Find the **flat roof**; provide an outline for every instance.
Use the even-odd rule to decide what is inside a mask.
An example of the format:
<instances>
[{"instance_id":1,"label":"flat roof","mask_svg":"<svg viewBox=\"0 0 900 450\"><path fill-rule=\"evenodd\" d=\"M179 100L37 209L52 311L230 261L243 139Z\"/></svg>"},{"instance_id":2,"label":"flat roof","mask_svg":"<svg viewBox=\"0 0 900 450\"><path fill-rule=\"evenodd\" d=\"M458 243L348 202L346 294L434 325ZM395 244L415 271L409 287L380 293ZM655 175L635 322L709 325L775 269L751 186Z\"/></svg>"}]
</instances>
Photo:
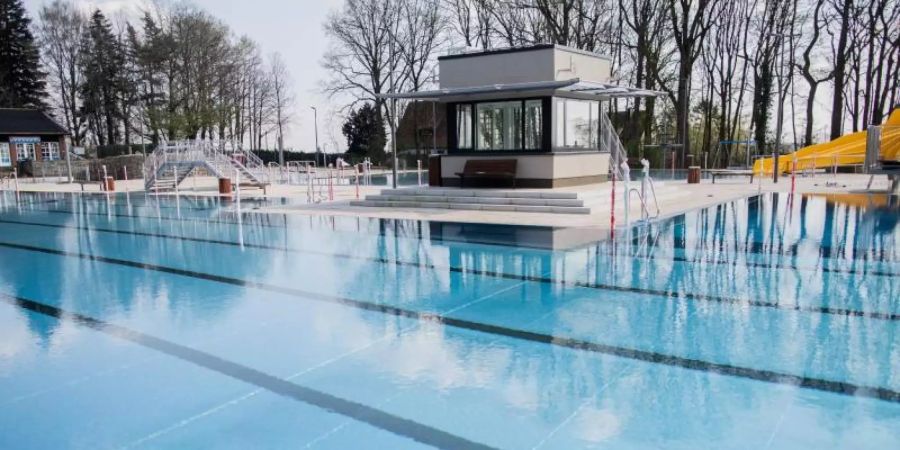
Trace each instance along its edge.
<instances>
[{"instance_id":1,"label":"flat roof","mask_svg":"<svg viewBox=\"0 0 900 450\"><path fill-rule=\"evenodd\" d=\"M437 57L439 61L501 54L533 51L551 49L557 49L612 61L611 57L598 53L558 44L538 44L533 46L521 47L507 47L477 51L465 51L460 53L444 55Z\"/></svg>"},{"instance_id":2,"label":"flat roof","mask_svg":"<svg viewBox=\"0 0 900 450\"><path fill-rule=\"evenodd\" d=\"M474 97L486 94L527 92L534 91L551 91L558 93L580 94L586 96L602 99L637 97L655 97L665 95L664 92L612 84L583 81L577 78L565 80L498 84L472 87L448 88L426 91L417 91L402 93L387 93L377 94L377 97L387 99L401 99L438 100L449 97Z\"/></svg>"}]
</instances>

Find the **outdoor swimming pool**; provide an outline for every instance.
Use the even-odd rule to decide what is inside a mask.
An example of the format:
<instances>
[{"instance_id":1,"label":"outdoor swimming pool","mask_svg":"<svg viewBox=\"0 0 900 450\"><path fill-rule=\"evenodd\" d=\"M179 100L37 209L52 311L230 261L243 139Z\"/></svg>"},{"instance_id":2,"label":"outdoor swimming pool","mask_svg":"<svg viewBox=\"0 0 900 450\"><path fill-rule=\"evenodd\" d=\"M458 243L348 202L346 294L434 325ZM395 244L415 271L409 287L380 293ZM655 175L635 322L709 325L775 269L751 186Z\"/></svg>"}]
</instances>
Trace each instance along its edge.
<instances>
[{"instance_id":1,"label":"outdoor swimming pool","mask_svg":"<svg viewBox=\"0 0 900 450\"><path fill-rule=\"evenodd\" d=\"M541 248L559 230L295 215L233 214L231 205L214 199L24 193L17 206L12 193L2 192L0 206L0 448L335 448L617 448L899 448L900 436L900 212L883 198L759 196L667 219L649 229L618 233L616 241L557 251Z\"/></svg>"}]
</instances>

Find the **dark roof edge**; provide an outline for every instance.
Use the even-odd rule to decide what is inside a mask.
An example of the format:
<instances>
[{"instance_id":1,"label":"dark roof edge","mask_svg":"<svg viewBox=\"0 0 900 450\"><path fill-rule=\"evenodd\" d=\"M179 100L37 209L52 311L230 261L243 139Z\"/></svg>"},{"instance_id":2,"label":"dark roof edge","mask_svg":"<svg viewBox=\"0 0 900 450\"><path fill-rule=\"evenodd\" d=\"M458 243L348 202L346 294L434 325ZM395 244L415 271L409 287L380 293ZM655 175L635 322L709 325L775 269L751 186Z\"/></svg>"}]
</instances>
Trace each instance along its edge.
<instances>
[{"instance_id":1,"label":"dark roof edge","mask_svg":"<svg viewBox=\"0 0 900 450\"><path fill-rule=\"evenodd\" d=\"M57 127L60 134L66 135L70 135L70 132L61 124L58 121L48 114L43 110L40 110L41 114Z\"/></svg>"},{"instance_id":2,"label":"dark roof edge","mask_svg":"<svg viewBox=\"0 0 900 450\"><path fill-rule=\"evenodd\" d=\"M454 54L439 56L438 61L447 60L458 59L501 54L534 51L550 49L557 49L608 60L612 60L609 56L589 51L558 44L537 44L532 46L522 47L509 47L475 52Z\"/></svg>"},{"instance_id":3,"label":"dark roof edge","mask_svg":"<svg viewBox=\"0 0 900 450\"><path fill-rule=\"evenodd\" d=\"M35 134L40 135L70 135L69 131L55 119L45 111L37 108L22 108L0 107L0 112L7 111L17 111L36 112L41 115L54 130L30 131L11 131L0 128L0 134L11 135L31 135Z\"/></svg>"}]
</instances>

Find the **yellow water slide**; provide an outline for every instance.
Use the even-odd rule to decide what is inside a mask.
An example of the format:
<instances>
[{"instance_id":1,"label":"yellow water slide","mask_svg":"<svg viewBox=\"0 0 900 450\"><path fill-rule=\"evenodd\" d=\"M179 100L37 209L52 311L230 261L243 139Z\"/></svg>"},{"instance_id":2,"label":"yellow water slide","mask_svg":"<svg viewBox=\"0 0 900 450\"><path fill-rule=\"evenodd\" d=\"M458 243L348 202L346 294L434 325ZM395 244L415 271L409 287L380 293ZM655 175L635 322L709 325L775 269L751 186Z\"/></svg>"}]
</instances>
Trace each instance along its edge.
<instances>
[{"instance_id":1,"label":"yellow water slide","mask_svg":"<svg viewBox=\"0 0 900 450\"><path fill-rule=\"evenodd\" d=\"M803 148L793 153L786 154L779 157L779 168L781 173L790 173L796 160L796 170L802 170L828 168L835 166L863 165L865 158L867 139L867 130L843 136L829 142L814 145ZM900 108L896 108L889 117L882 128L882 140L881 159L886 160L900 161ZM754 164L753 170L754 174L772 174L774 162L772 157L757 160Z\"/></svg>"}]
</instances>

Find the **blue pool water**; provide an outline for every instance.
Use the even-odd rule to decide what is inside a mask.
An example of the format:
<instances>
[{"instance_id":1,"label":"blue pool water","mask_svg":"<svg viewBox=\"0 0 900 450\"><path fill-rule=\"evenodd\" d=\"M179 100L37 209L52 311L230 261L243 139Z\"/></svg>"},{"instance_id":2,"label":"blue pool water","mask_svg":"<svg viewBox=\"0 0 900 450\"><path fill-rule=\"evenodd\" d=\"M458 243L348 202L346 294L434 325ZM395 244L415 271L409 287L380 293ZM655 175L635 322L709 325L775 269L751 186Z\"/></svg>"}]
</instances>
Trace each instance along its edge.
<instances>
[{"instance_id":1,"label":"blue pool water","mask_svg":"<svg viewBox=\"0 0 900 450\"><path fill-rule=\"evenodd\" d=\"M548 250L547 243L567 241L571 230L251 213L260 203L245 202L240 217L231 203L202 198L42 194L0 194L0 449L407 448L612 449L776 448L900 448L900 231L896 201L873 197L755 197L670 218L650 227L618 232L616 239L563 250Z\"/></svg>"}]
</instances>

